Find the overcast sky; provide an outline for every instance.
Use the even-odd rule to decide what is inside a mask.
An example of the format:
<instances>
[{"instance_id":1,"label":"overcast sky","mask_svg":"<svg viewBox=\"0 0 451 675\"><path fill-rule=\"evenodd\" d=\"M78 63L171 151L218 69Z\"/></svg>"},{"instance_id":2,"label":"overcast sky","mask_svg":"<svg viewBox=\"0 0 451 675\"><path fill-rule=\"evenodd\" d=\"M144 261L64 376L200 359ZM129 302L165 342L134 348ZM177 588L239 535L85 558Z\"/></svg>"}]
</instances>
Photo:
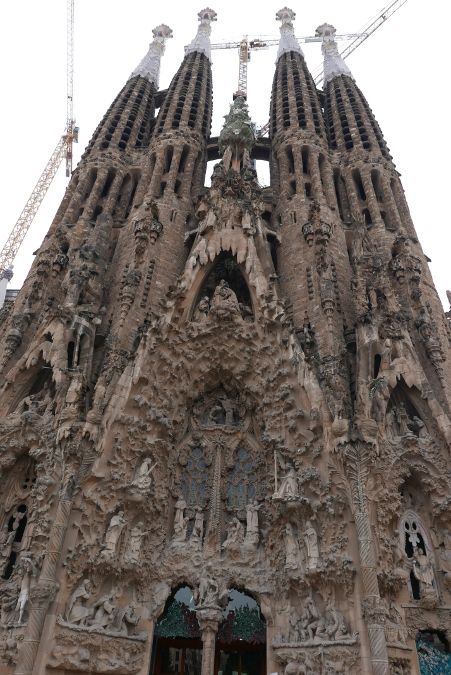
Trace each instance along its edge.
<instances>
[{"instance_id":1,"label":"overcast sky","mask_svg":"<svg viewBox=\"0 0 451 675\"><path fill-rule=\"evenodd\" d=\"M447 309L445 290L451 286L449 255L451 242L448 203L451 148L447 26L451 15L449 3L427 3L410 0L348 59L348 65L378 119L402 179L420 241L426 254L432 259L431 268L437 289ZM0 176L3 194L0 246L7 237L65 127L66 108L66 4L65 0L17 0L0 4L0 59L2 75L2 103L0 110L2 149ZM174 38L168 42L161 70L160 88L166 88L183 58L183 46L191 41L197 29L197 12L204 7L192 0L175 3L140 0L75 0L75 114L80 130L80 143L75 148L75 165L101 117L147 49L153 27L164 21L174 30ZM313 35L316 27L325 21L335 24L338 33L359 32L384 6L384 0L320 0L291 4L296 14L296 35ZM237 40L243 35L279 37L275 13L282 5L259 0L211 0L219 18L213 25L212 41ZM17 257L11 289L20 287L64 193L67 182L62 166ZM249 69L248 100L253 120L260 126L267 122L276 48L252 53ZM238 56L235 50L213 51L214 119L212 133L217 135L237 84ZM320 45L303 45L309 67L314 72L321 63Z\"/></svg>"}]
</instances>

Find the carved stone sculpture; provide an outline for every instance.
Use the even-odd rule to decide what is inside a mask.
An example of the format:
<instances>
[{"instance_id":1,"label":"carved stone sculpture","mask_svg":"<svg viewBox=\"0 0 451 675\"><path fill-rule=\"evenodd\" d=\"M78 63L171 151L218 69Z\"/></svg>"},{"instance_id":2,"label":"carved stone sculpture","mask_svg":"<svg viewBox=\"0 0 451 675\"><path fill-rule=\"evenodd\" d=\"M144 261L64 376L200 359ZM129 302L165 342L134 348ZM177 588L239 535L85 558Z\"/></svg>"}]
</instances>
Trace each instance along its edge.
<instances>
[{"instance_id":1,"label":"carved stone sculpture","mask_svg":"<svg viewBox=\"0 0 451 675\"><path fill-rule=\"evenodd\" d=\"M287 501L294 500L298 499L299 495L298 481L295 469L291 466L290 466L285 476L280 480L280 486L276 490L273 497L276 499Z\"/></svg>"},{"instance_id":2,"label":"carved stone sculpture","mask_svg":"<svg viewBox=\"0 0 451 675\"><path fill-rule=\"evenodd\" d=\"M244 543L246 547L253 547L258 545L259 541L259 512L260 506L257 501L250 501L246 507L246 533Z\"/></svg>"},{"instance_id":3,"label":"carved stone sculpture","mask_svg":"<svg viewBox=\"0 0 451 675\"><path fill-rule=\"evenodd\" d=\"M70 597L66 612L66 621L70 624L82 626L85 625L92 614L92 609L86 606L86 602L91 597L92 587L90 580L84 579L78 588L77 587Z\"/></svg>"},{"instance_id":4,"label":"carved stone sculpture","mask_svg":"<svg viewBox=\"0 0 451 675\"><path fill-rule=\"evenodd\" d=\"M143 540L146 534L149 534L149 531L144 529L144 525L142 521L139 521L131 530L124 558L126 562L133 564L139 562L141 549Z\"/></svg>"},{"instance_id":5,"label":"carved stone sculpture","mask_svg":"<svg viewBox=\"0 0 451 675\"><path fill-rule=\"evenodd\" d=\"M187 534L187 526L189 521L189 517L185 517L186 502L181 496L177 501L175 505L174 532L172 540L172 544L182 544L186 542Z\"/></svg>"},{"instance_id":6,"label":"carved stone sculpture","mask_svg":"<svg viewBox=\"0 0 451 675\"><path fill-rule=\"evenodd\" d=\"M202 509L199 507L195 507L195 518L190 538L190 545L194 547L195 549L200 550L202 546L204 527L204 515Z\"/></svg>"},{"instance_id":7,"label":"carved stone sculpture","mask_svg":"<svg viewBox=\"0 0 451 675\"><path fill-rule=\"evenodd\" d=\"M243 543L244 539L244 526L238 518L234 517L229 524L227 532L227 536L225 541L223 542L222 547L224 549L233 548L237 548Z\"/></svg>"},{"instance_id":8,"label":"carved stone sculpture","mask_svg":"<svg viewBox=\"0 0 451 675\"><path fill-rule=\"evenodd\" d=\"M123 511L120 511L111 518L107 531L105 535L104 546L101 553L102 557L109 558L114 557L122 531L127 523Z\"/></svg>"},{"instance_id":9,"label":"carved stone sculpture","mask_svg":"<svg viewBox=\"0 0 451 675\"><path fill-rule=\"evenodd\" d=\"M306 529L303 536L306 549L307 553L307 568L313 570L317 567L319 559L319 551L318 536L316 531L310 521L306 521Z\"/></svg>"},{"instance_id":10,"label":"carved stone sculpture","mask_svg":"<svg viewBox=\"0 0 451 675\"><path fill-rule=\"evenodd\" d=\"M293 530L291 523L287 523L285 527L285 569L290 570L296 570L299 565L299 549L297 541L295 536Z\"/></svg>"},{"instance_id":11,"label":"carved stone sculpture","mask_svg":"<svg viewBox=\"0 0 451 675\"><path fill-rule=\"evenodd\" d=\"M130 487L134 488L143 493L148 493L152 485L153 479L152 474L156 466L156 462L152 463L151 457L147 457L140 465L132 482Z\"/></svg>"}]
</instances>

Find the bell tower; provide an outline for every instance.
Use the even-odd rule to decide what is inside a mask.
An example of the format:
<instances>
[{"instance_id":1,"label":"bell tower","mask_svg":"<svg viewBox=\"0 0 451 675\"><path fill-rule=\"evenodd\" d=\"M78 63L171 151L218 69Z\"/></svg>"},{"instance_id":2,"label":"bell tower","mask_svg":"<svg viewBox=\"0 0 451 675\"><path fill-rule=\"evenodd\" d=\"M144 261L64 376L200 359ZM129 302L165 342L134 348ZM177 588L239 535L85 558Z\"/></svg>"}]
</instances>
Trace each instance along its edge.
<instances>
[{"instance_id":1,"label":"bell tower","mask_svg":"<svg viewBox=\"0 0 451 675\"><path fill-rule=\"evenodd\" d=\"M21 291L0 324L0 673L6 675L144 675L297 674L402 675L450 671L451 612L449 317L444 315L411 220L400 179L376 118L337 49L335 28L326 22L317 28L324 56L324 90L317 90L294 32L295 12L285 7L278 12L280 38L270 103L270 138L259 138L244 94L235 94L218 137L210 137L212 109L211 28L217 13L209 7L198 12L199 27L167 89L159 90L159 65L172 29L157 25L148 51L106 113L86 149ZM254 161L264 156L270 161L270 186L260 185ZM218 159L206 186L207 159Z\"/></svg>"}]
</instances>

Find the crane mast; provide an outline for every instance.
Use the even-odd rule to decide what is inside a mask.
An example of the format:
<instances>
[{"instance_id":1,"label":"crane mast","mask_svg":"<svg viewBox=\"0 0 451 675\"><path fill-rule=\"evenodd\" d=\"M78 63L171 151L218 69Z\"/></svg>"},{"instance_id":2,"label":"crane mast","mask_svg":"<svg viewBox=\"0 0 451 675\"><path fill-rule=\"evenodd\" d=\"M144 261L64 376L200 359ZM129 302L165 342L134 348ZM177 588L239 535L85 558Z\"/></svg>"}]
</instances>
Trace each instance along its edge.
<instances>
[{"instance_id":1,"label":"crane mast","mask_svg":"<svg viewBox=\"0 0 451 675\"><path fill-rule=\"evenodd\" d=\"M373 20L359 33L355 37L352 41L340 54L343 59L347 58L367 39L397 11L408 1L406 0L395 0L381 10L377 17ZM323 76L322 69L320 69L314 77L315 84L318 86L323 82Z\"/></svg>"},{"instance_id":2,"label":"crane mast","mask_svg":"<svg viewBox=\"0 0 451 675\"><path fill-rule=\"evenodd\" d=\"M66 159L66 176L70 177L72 170L73 142L78 142L78 129L73 118L73 83L74 61L74 0L67 0L67 99L66 128L59 140L37 182L20 215L0 253L0 285L12 277L12 266L18 251L52 182L55 175L64 158ZM0 293L0 308L3 303L2 293Z\"/></svg>"}]
</instances>

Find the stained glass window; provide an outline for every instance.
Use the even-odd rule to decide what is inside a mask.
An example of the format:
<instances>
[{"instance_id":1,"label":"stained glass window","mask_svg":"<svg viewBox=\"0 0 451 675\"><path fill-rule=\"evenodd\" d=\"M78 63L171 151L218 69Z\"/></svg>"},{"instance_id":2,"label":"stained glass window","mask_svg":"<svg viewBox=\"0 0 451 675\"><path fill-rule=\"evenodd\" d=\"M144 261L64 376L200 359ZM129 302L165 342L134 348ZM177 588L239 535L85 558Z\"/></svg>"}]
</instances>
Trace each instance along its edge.
<instances>
[{"instance_id":1,"label":"stained glass window","mask_svg":"<svg viewBox=\"0 0 451 675\"><path fill-rule=\"evenodd\" d=\"M229 471L228 482L228 506L232 509L245 509L247 504L256 498L256 476L253 465L247 450L241 448L236 451L235 463L233 469Z\"/></svg>"},{"instance_id":2,"label":"stained glass window","mask_svg":"<svg viewBox=\"0 0 451 675\"><path fill-rule=\"evenodd\" d=\"M155 629L155 635L158 637L175 638L196 638L200 637L200 630L195 610L195 606L191 589L186 586L177 590L171 597L168 602L164 613L157 623Z\"/></svg>"},{"instance_id":3,"label":"stained glass window","mask_svg":"<svg viewBox=\"0 0 451 675\"><path fill-rule=\"evenodd\" d=\"M207 464L202 449L197 447L191 449L187 464L183 471L182 482L182 489L183 495L188 507L199 506L204 508L206 504L207 492Z\"/></svg>"}]
</instances>

